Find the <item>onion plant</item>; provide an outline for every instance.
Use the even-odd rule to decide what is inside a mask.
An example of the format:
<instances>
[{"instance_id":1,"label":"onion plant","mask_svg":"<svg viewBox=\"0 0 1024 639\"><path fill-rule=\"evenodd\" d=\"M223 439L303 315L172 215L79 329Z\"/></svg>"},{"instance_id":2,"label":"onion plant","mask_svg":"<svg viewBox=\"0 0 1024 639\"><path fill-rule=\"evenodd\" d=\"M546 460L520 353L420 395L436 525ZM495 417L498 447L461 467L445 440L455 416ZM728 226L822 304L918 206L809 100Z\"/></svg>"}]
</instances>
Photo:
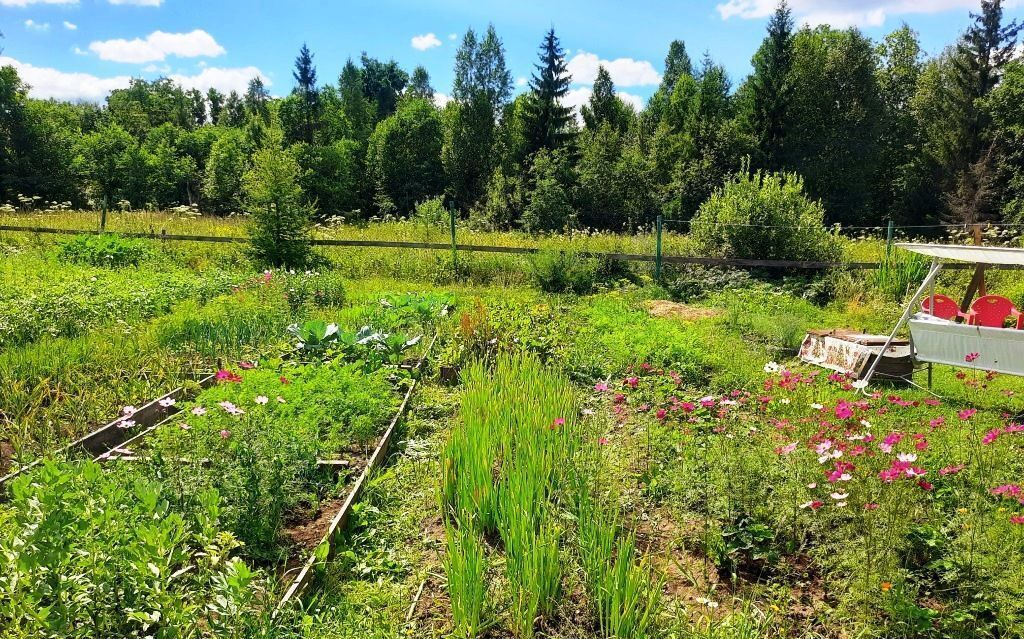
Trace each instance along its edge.
<instances>
[{"instance_id":1,"label":"onion plant","mask_svg":"<svg viewBox=\"0 0 1024 639\"><path fill-rule=\"evenodd\" d=\"M486 626L485 612L487 564L483 542L470 525L465 521L455 526L450 520L446 520L446 553L444 564L452 606L452 616L455 629L454 636L469 639L477 636Z\"/></svg>"}]
</instances>

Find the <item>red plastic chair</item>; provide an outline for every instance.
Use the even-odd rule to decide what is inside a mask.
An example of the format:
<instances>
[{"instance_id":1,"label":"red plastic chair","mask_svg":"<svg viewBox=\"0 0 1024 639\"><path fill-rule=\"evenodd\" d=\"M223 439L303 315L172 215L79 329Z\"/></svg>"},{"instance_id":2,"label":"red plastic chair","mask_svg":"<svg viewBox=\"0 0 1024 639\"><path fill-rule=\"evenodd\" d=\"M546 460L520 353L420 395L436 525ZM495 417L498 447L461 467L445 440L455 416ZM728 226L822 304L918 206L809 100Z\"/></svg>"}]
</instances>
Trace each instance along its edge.
<instances>
[{"instance_id":1,"label":"red plastic chair","mask_svg":"<svg viewBox=\"0 0 1024 639\"><path fill-rule=\"evenodd\" d=\"M971 309L967 314L968 323L972 325L999 328L1003 328L1008 316L1015 321L1015 325L1018 330L1024 329L1024 316L1016 308L1010 300L1004 297L996 295L987 295L979 298L972 304Z\"/></svg>"},{"instance_id":2,"label":"red plastic chair","mask_svg":"<svg viewBox=\"0 0 1024 639\"><path fill-rule=\"evenodd\" d=\"M936 294L933 296L929 295L922 298L921 303L922 310L936 317L947 320L954 321L960 318L968 319L968 315L961 312L959 306L956 301L946 295ZM934 310L932 310L931 305L934 297Z\"/></svg>"}]
</instances>

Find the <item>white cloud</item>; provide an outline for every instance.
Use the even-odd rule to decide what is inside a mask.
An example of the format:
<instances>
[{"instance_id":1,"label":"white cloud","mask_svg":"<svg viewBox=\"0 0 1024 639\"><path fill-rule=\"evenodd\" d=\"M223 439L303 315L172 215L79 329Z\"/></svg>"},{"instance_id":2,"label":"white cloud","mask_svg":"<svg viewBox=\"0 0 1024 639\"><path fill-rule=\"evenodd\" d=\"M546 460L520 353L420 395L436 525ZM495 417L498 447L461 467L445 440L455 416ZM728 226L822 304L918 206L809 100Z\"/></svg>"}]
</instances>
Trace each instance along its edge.
<instances>
[{"instance_id":1,"label":"white cloud","mask_svg":"<svg viewBox=\"0 0 1024 639\"><path fill-rule=\"evenodd\" d=\"M124 5L147 6L159 7L162 3L162 0L108 0L109 3L115 5Z\"/></svg>"},{"instance_id":2,"label":"white cloud","mask_svg":"<svg viewBox=\"0 0 1024 639\"><path fill-rule=\"evenodd\" d=\"M23 81L30 85L30 96L45 99L102 101L110 91L128 86L131 77L125 75L103 78L85 73L69 73L46 67L39 67L8 57L0 56L0 66L10 65L14 67Z\"/></svg>"},{"instance_id":3,"label":"white cloud","mask_svg":"<svg viewBox=\"0 0 1024 639\"><path fill-rule=\"evenodd\" d=\"M224 93L235 91L241 94L246 91L249 81L258 76L267 87L271 86L272 82L260 69L254 66L237 68L227 68L209 67L194 75L171 74L166 76L186 89L195 88L205 92L210 88L215 88Z\"/></svg>"},{"instance_id":4,"label":"white cloud","mask_svg":"<svg viewBox=\"0 0 1024 639\"><path fill-rule=\"evenodd\" d=\"M578 87L571 89L561 101L562 104L572 108L578 121L582 123L582 117L581 108L588 103L592 94L592 87ZM627 104L631 106L638 111L643 108L645 101L641 96L625 92L617 92L616 95Z\"/></svg>"},{"instance_id":5,"label":"white cloud","mask_svg":"<svg viewBox=\"0 0 1024 639\"><path fill-rule=\"evenodd\" d=\"M39 32L44 32L49 31L51 25L47 22L41 23L36 22L32 19L28 19L24 21L24 25L27 30Z\"/></svg>"},{"instance_id":6,"label":"white cloud","mask_svg":"<svg viewBox=\"0 0 1024 639\"><path fill-rule=\"evenodd\" d=\"M453 41L457 39L457 34L455 33L451 33L448 35L448 39Z\"/></svg>"},{"instance_id":7,"label":"white cloud","mask_svg":"<svg viewBox=\"0 0 1024 639\"><path fill-rule=\"evenodd\" d=\"M64 5L77 4L79 0L0 0L0 6L21 7L25 7L36 4Z\"/></svg>"},{"instance_id":8,"label":"white cloud","mask_svg":"<svg viewBox=\"0 0 1024 639\"><path fill-rule=\"evenodd\" d=\"M441 46L443 44L434 33L430 32L425 34L415 36L411 38L411 44L413 48L422 51Z\"/></svg>"},{"instance_id":9,"label":"white cloud","mask_svg":"<svg viewBox=\"0 0 1024 639\"><path fill-rule=\"evenodd\" d=\"M596 78L599 66L603 65L608 71L614 83L619 86L639 86L656 85L660 83L661 77L650 61L627 58L619 58L612 60L602 60L595 54L586 52L581 50L568 61L568 68L574 83L585 84L592 84Z\"/></svg>"},{"instance_id":10,"label":"white cloud","mask_svg":"<svg viewBox=\"0 0 1024 639\"><path fill-rule=\"evenodd\" d=\"M226 50L205 30L197 29L187 33L168 33L156 30L144 39L136 38L132 40L118 39L92 42L88 48L104 60L132 63L144 63L162 61L168 56L185 57L214 57L224 54Z\"/></svg>"},{"instance_id":11,"label":"white cloud","mask_svg":"<svg viewBox=\"0 0 1024 639\"><path fill-rule=\"evenodd\" d=\"M0 56L0 66L12 65L17 70L19 75L30 87L30 96L45 99L51 98L59 100L102 102L112 90L124 88L129 85L132 76L122 75L110 77L100 77L87 73L65 72L52 68L35 66L10 57ZM255 66L238 68L208 68L195 75L167 75L170 79L186 89L197 88L204 92L213 86L226 94L233 90L244 93L251 78L259 76L268 87L272 84L269 78ZM155 72L165 73L165 69L159 67Z\"/></svg>"},{"instance_id":12,"label":"white cloud","mask_svg":"<svg viewBox=\"0 0 1024 639\"><path fill-rule=\"evenodd\" d=\"M811 25L830 24L837 27L856 26L882 26L889 16L936 13L953 10L977 10L978 0L790 0L789 4L798 22ZM724 21L734 17L745 19L763 19L772 14L778 4L777 0L727 0L715 6ZM1022 0L1006 0L1004 8L1022 5Z\"/></svg>"},{"instance_id":13,"label":"white cloud","mask_svg":"<svg viewBox=\"0 0 1024 639\"><path fill-rule=\"evenodd\" d=\"M525 77L522 76L518 77L516 81L516 85L522 87L522 86L526 86L528 83L528 79Z\"/></svg>"},{"instance_id":14,"label":"white cloud","mask_svg":"<svg viewBox=\"0 0 1024 639\"><path fill-rule=\"evenodd\" d=\"M451 100L451 96L447 95L439 92L435 92L433 101L436 107L443 109Z\"/></svg>"},{"instance_id":15,"label":"white cloud","mask_svg":"<svg viewBox=\"0 0 1024 639\"><path fill-rule=\"evenodd\" d=\"M65 29L73 31L78 29L78 28L77 24L64 20L63 23L62 23Z\"/></svg>"}]
</instances>

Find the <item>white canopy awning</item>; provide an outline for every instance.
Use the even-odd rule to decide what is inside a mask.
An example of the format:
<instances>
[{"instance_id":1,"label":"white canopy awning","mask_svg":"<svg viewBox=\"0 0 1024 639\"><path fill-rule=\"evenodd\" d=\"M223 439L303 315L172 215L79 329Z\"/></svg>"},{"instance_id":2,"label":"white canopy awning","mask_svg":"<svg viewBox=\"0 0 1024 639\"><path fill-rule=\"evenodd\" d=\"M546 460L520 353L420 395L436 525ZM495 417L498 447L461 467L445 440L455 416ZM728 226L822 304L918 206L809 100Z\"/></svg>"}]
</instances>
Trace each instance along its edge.
<instances>
[{"instance_id":1,"label":"white canopy awning","mask_svg":"<svg viewBox=\"0 0 1024 639\"><path fill-rule=\"evenodd\" d=\"M963 246L919 243L897 243L896 246L915 253L935 258L949 260L982 264L1005 265L1024 265L1024 249L1016 248L981 246Z\"/></svg>"}]
</instances>

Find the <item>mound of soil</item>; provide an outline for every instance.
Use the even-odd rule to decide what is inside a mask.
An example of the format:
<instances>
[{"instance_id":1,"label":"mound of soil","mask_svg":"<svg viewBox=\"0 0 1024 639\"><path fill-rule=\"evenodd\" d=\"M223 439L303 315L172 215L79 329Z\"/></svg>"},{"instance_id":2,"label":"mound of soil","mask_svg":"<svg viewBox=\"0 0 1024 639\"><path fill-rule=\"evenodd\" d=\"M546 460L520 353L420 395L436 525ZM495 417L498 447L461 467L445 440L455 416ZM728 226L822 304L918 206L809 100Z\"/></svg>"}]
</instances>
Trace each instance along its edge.
<instances>
[{"instance_id":1,"label":"mound of soil","mask_svg":"<svg viewBox=\"0 0 1024 639\"><path fill-rule=\"evenodd\" d=\"M647 300L646 305L649 314L655 317L677 319L683 321L694 321L718 316L722 314L722 310L687 305L667 300Z\"/></svg>"}]
</instances>

